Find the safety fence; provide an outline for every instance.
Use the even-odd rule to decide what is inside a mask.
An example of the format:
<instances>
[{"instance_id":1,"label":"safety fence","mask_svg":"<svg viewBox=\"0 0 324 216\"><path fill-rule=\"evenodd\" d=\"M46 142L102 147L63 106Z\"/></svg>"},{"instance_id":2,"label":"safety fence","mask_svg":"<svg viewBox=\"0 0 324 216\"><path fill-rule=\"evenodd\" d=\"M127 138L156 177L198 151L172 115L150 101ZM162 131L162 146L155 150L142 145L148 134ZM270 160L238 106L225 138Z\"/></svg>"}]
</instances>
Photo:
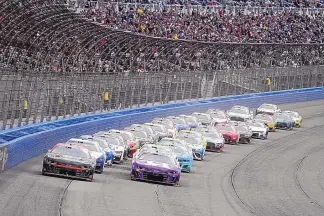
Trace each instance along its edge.
<instances>
[{"instance_id":1,"label":"safety fence","mask_svg":"<svg viewBox=\"0 0 324 216\"><path fill-rule=\"evenodd\" d=\"M127 110L123 110L106 113L89 115L81 117L77 117L49 122L3 131L0 134L0 145L9 149L8 159L6 163L6 168L10 168L22 162L45 152L50 148L57 143L65 141L73 137L78 137L85 134L92 134L100 130L119 129L134 123L142 123L151 121L155 117L163 117L171 115L185 114L189 114L196 111L205 111L210 108L214 108L227 109L234 105L243 105L255 108L265 102L269 102L277 104L301 102L324 99L324 87L318 87L316 88L311 88L260 93L232 96L219 97L205 100L200 100L188 102L183 102L147 107L135 108Z\"/></svg>"},{"instance_id":2,"label":"safety fence","mask_svg":"<svg viewBox=\"0 0 324 216\"><path fill-rule=\"evenodd\" d=\"M229 95L237 95L261 92L324 86L323 66L307 66L291 68L246 69L207 71L195 71L183 73L165 74L154 74L146 73L134 75L130 74L121 76L97 74L76 74L68 76L55 74L41 75L1 75L0 80L0 122L3 130L22 126L65 118L122 109L193 100Z\"/></svg>"}]
</instances>

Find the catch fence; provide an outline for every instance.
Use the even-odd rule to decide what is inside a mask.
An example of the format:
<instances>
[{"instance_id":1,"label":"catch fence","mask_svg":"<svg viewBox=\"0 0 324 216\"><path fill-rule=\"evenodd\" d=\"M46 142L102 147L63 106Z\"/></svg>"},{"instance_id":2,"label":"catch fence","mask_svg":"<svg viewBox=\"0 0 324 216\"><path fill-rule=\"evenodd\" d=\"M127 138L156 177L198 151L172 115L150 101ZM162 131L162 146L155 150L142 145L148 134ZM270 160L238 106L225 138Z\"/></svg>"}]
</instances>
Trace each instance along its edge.
<instances>
[{"instance_id":1,"label":"catch fence","mask_svg":"<svg viewBox=\"0 0 324 216\"><path fill-rule=\"evenodd\" d=\"M214 71L193 71L185 73L168 74L146 73L134 75L123 76L104 74L78 74L64 75L50 74L28 75L24 74L2 75L0 82L0 116L2 129L8 129L34 123L38 123L70 117L136 107L185 101L229 95L236 95L269 91L323 86L324 81L323 76L324 66L306 66L302 67L295 67L259 69L218 70Z\"/></svg>"}]
</instances>

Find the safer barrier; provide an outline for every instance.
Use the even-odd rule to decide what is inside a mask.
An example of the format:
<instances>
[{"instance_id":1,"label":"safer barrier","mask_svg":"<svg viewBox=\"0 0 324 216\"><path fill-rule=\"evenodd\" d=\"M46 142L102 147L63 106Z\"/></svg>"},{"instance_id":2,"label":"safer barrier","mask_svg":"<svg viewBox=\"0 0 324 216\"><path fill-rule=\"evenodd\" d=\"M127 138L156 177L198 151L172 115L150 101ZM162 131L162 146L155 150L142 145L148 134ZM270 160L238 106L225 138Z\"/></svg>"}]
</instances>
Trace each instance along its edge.
<instances>
[{"instance_id":1,"label":"safer barrier","mask_svg":"<svg viewBox=\"0 0 324 216\"><path fill-rule=\"evenodd\" d=\"M188 114L198 111L205 111L210 108L214 108L227 109L234 105L244 105L253 108L255 108L265 102L279 104L300 102L324 99L324 87L313 88L279 91L253 94L222 97L209 99L178 103L173 103L162 105L124 110L107 113L95 114L81 117L77 117L23 127L4 131L0 133L0 145L8 146L9 152L6 168L10 168L22 162L45 152L55 144L60 142L64 142L73 137L78 137L85 134L92 134L101 130L108 130L114 128L119 129L134 123L142 123L151 121L155 117L163 117L171 115Z\"/></svg>"}]
</instances>

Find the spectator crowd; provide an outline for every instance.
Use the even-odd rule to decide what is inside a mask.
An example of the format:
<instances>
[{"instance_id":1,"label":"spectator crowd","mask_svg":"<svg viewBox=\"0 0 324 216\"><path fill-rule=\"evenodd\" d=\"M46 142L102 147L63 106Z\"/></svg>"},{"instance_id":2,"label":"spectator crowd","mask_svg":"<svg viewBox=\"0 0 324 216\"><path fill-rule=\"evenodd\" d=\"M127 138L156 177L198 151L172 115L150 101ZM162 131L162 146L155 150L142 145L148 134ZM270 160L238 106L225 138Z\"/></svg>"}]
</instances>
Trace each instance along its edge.
<instances>
[{"instance_id":1,"label":"spectator crowd","mask_svg":"<svg viewBox=\"0 0 324 216\"><path fill-rule=\"evenodd\" d=\"M309 8L320 8L324 7L324 0L103 0L106 1L122 3L126 3L149 4L173 5L179 5L186 6L191 5L214 6L240 6L247 7L245 6L254 7L286 7Z\"/></svg>"},{"instance_id":2,"label":"spectator crowd","mask_svg":"<svg viewBox=\"0 0 324 216\"><path fill-rule=\"evenodd\" d=\"M140 34L172 39L179 39L203 41L216 42L259 43L324 43L324 12L320 9L313 10L309 9L297 9L292 10L286 9L273 9L269 8L265 9L246 8L192 7L180 7L176 8L164 6L154 7L147 7L146 5L136 4L108 3L100 6L96 5L89 5L82 10L85 17L114 29L129 31Z\"/></svg>"}]
</instances>

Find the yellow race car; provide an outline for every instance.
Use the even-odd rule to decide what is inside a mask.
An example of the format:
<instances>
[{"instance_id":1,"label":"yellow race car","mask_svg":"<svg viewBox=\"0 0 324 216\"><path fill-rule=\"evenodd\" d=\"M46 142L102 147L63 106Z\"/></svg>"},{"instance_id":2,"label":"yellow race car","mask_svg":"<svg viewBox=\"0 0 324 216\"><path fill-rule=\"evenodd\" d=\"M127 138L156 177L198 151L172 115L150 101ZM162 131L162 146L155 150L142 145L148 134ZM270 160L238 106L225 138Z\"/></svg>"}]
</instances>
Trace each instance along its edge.
<instances>
[{"instance_id":1,"label":"yellow race car","mask_svg":"<svg viewBox=\"0 0 324 216\"><path fill-rule=\"evenodd\" d=\"M264 114L258 114L254 117L254 121L255 120L259 122L262 122L268 127L269 131L273 131L272 132L276 131L276 124L274 120L271 115L266 114L262 113Z\"/></svg>"}]
</instances>

